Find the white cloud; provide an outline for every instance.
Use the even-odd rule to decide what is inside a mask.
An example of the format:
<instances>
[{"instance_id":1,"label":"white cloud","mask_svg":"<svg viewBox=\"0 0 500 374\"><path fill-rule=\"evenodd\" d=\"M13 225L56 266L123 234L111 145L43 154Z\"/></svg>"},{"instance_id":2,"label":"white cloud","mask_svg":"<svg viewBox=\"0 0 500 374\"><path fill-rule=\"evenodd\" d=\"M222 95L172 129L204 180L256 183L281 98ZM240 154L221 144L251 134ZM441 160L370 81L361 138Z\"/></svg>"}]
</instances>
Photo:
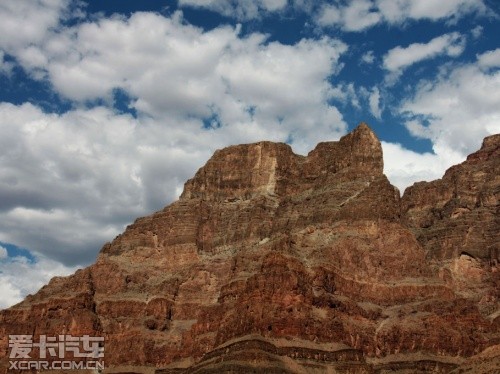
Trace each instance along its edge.
<instances>
[{"instance_id":1,"label":"white cloud","mask_svg":"<svg viewBox=\"0 0 500 374\"><path fill-rule=\"evenodd\" d=\"M478 61L479 65L483 68L493 68L500 67L500 48L499 48L495 50L488 51L478 56Z\"/></svg>"},{"instance_id":2,"label":"white cloud","mask_svg":"<svg viewBox=\"0 0 500 374\"><path fill-rule=\"evenodd\" d=\"M233 17L242 20L246 20L258 18L264 13L269 12L275 12L284 9L287 5L287 0L237 0L239 1L231 0L179 0L179 6L184 7L191 7L208 9L229 17Z\"/></svg>"},{"instance_id":3,"label":"white cloud","mask_svg":"<svg viewBox=\"0 0 500 374\"><path fill-rule=\"evenodd\" d=\"M0 3L0 20L0 48L5 50L7 53L16 54L26 47L41 43L50 33L52 29L58 26L61 18L68 9L70 4L69 0L38 0L30 1L8 0L2 0Z\"/></svg>"},{"instance_id":4,"label":"white cloud","mask_svg":"<svg viewBox=\"0 0 500 374\"><path fill-rule=\"evenodd\" d=\"M371 51L368 51L361 56L361 62L365 63L366 64L373 64L375 60L374 52L370 50Z\"/></svg>"},{"instance_id":5,"label":"white cloud","mask_svg":"<svg viewBox=\"0 0 500 374\"><path fill-rule=\"evenodd\" d=\"M428 19L434 21L445 19L451 21L455 21L467 14L473 13L486 14L488 9L483 0L349 0L341 2L302 0L287 1L283 0L244 0L240 1L232 0L179 0L179 6L184 7L204 8L217 12L225 16L243 20L258 19L288 9L305 12L313 16L318 25L330 27L339 27L347 31L361 31L384 22L394 25L399 25L411 20Z\"/></svg>"},{"instance_id":6,"label":"white cloud","mask_svg":"<svg viewBox=\"0 0 500 374\"><path fill-rule=\"evenodd\" d=\"M406 47L397 47L390 50L384 57L383 67L391 73L392 79L397 78L405 69L414 64L421 61L433 58L440 55L446 55L452 57L456 57L462 53L465 47L465 38L460 34L456 32L437 37L426 43L414 43Z\"/></svg>"},{"instance_id":7,"label":"white cloud","mask_svg":"<svg viewBox=\"0 0 500 374\"><path fill-rule=\"evenodd\" d=\"M268 43L265 36L259 33L240 38L238 28L222 27L206 32L184 23L179 12L169 19L153 13L138 13L127 19L102 19L70 29L46 41L42 48L27 50L28 58L19 57L26 69L43 70L58 92L72 100L81 101L100 99L110 100L114 89L122 89L133 98L132 104L140 113L157 118L165 117L181 122L186 118L201 120L217 116L221 124L248 127L272 129L285 136L307 134L306 139L298 135L304 144L295 146L303 152L307 144L320 139L319 132L312 133L305 131L312 126L323 124L323 130L336 136L345 129L340 113L327 104L327 93L331 86L327 79L339 69L338 58L348 49L344 43L326 37L320 40L303 40L294 45L284 45L276 42ZM255 108L250 114L249 108Z\"/></svg>"},{"instance_id":8,"label":"white cloud","mask_svg":"<svg viewBox=\"0 0 500 374\"><path fill-rule=\"evenodd\" d=\"M403 103L400 111L408 117L406 125L412 135L432 140L434 153L450 166L463 159L469 154L479 149L482 139L486 136L500 132L500 108L498 104L500 100L500 71L487 72L480 69L481 55L478 62L453 68L447 74L443 74L434 80L421 83L418 87L414 96Z\"/></svg>"},{"instance_id":9,"label":"white cloud","mask_svg":"<svg viewBox=\"0 0 500 374\"><path fill-rule=\"evenodd\" d=\"M401 25L409 21L416 20L427 19L432 21L443 20L455 21L465 15L473 13L478 13L484 15L488 13L488 9L482 0L442 0L438 1L432 0L351 0L339 5L334 5L329 2L322 2L316 15L316 22L321 26L334 26L339 27L347 31L362 31L379 24L386 23L393 25Z\"/></svg>"},{"instance_id":10,"label":"white cloud","mask_svg":"<svg viewBox=\"0 0 500 374\"><path fill-rule=\"evenodd\" d=\"M381 17L374 7L374 4L369 0L358 0L349 2L344 6L338 6L325 3L320 12L317 18L318 24L322 26L338 26L347 31L361 31L378 23L381 21Z\"/></svg>"},{"instance_id":11,"label":"white cloud","mask_svg":"<svg viewBox=\"0 0 500 374\"><path fill-rule=\"evenodd\" d=\"M380 22L381 18L379 13L375 11L373 6L371 2L367 0L365 1L360 0L351 2L343 11L344 13L344 28L349 31L359 31L365 29L374 25Z\"/></svg>"},{"instance_id":12,"label":"white cloud","mask_svg":"<svg viewBox=\"0 0 500 374\"><path fill-rule=\"evenodd\" d=\"M357 88L353 83L344 84L346 83L341 83L330 89L329 92L330 99L341 102L345 106L350 105L356 109L361 110L368 107L371 113L375 118L380 119L384 108L380 91L376 86L370 89L362 86Z\"/></svg>"},{"instance_id":13,"label":"white cloud","mask_svg":"<svg viewBox=\"0 0 500 374\"><path fill-rule=\"evenodd\" d=\"M381 118L382 113L382 109L380 99L380 92L378 88L374 87L369 96L369 106L370 110L374 117L380 120Z\"/></svg>"},{"instance_id":14,"label":"white cloud","mask_svg":"<svg viewBox=\"0 0 500 374\"><path fill-rule=\"evenodd\" d=\"M280 0L244 0L240 1L230 0L179 0L179 6L208 9L226 16L244 21L265 17L287 9L306 12L313 16L317 24L324 27L339 27L347 31L361 31L382 23L397 25L403 24L408 21L426 19L434 21L443 20L454 21L470 13L487 14L489 10L482 0L350 0L343 2L335 2L323 1L315 2L308 0L296 0L292 1Z\"/></svg>"},{"instance_id":15,"label":"white cloud","mask_svg":"<svg viewBox=\"0 0 500 374\"><path fill-rule=\"evenodd\" d=\"M93 260L98 249L122 230L133 218L158 209L175 198L177 189L209 155L212 149L206 145L215 138L207 134L203 139L200 124L180 123L177 128L149 120L138 121L127 115L117 115L108 109L76 110L63 115L47 114L29 103L19 106L3 103L0 106L0 120L2 157L0 161L0 241L18 245L67 264L85 264ZM215 148L221 142L214 141Z\"/></svg>"},{"instance_id":16,"label":"white cloud","mask_svg":"<svg viewBox=\"0 0 500 374\"><path fill-rule=\"evenodd\" d=\"M74 265L90 263L103 242L111 239L133 218L161 208L178 195L184 182L200 167L216 148L265 139L279 141L292 138L295 152L305 153L320 141L336 139L347 130L340 112L327 102L335 97L361 107L354 84L332 84L331 79L342 66L337 60L348 48L341 41L326 37L319 40L305 39L291 46L270 41L262 34L241 35L238 27L220 27L207 31L188 25L179 12L168 18L150 13L137 13L130 17L94 18L70 27L62 27L59 20L68 13L69 0L38 0L30 3L6 0L0 3L0 18L8 21L0 25L1 68L8 71L3 52L13 57L33 78L46 80L64 97L73 102L75 108L64 114L48 114L33 104L13 105L0 102L0 222L0 240L33 250L40 260L34 265L19 257L0 268L0 294L10 304L45 282L51 274L70 272ZM439 124L418 122L423 115L435 121L439 108L427 112L421 107L424 93L434 94L447 84L443 78L437 85L421 86L416 96L401 108L411 117L407 125L414 134L431 139L435 144L436 155L418 155L395 145L383 146L399 163L386 162L387 173L401 187L415 179L436 177L441 169L430 172L426 168L431 161L440 167L463 155L463 149L438 142ZM249 2L184 0L183 5L207 6L222 13L244 19L257 17L266 12L277 12L287 7L284 0ZM339 11L339 19L333 22L348 30L362 30L384 21L385 14L372 1L358 1L332 11L331 19ZM85 101L102 100L110 106L117 88L131 98L130 105L138 111L137 118L102 107L85 109ZM368 101L372 113L380 119L382 106L378 89L374 88L361 98ZM460 45L456 43L442 52L451 55L458 52ZM214 129L202 128L208 121L218 122ZM33 279L14 277L28 272ZM440 11L449 19L457 13ZM400 168L407 168L412 174L407 176ZM492 130L478 131L474 137ZM420 14L414 11L404 18ZM487 74L476 69L474 74ZM303 2L302 9L311 7Z\"/></svg>"},{"instance_id":17,"label":"white cloud","mask_svg":"<svg viewBox=\"0 0 500 374\"><path fill-rule=\"evenodd\" d=\"M287 5L287 0L262 0L262 8L268 11L274 11L282 9Z\"/></svg>"},{"instance_id":18,"label":"white cloud","mask_svg":"<svg viewBox=\"0 0 500 374\"><path fill-rule=\"evenodd\" d=\"M368 96L366 89L362 88L357 91L353 83L341 83L329 89L329 98L339 101L344 105L348 104L352 105L355 109L361 109L360 97L362 98Z\"/></svg>"},{"instance_id":19,"label":"white cloud","mask_svg":"<svg viewBox=\"0 0 500 374\"><path fill-rule=\"evenodd\" d=\"M385 171L392 183L399 187L401 191L408 186L419 180L430 181L441 177L448 168L465 160L466 156L478 150L484 137L500 132L500 71L484 69L486 67L497 66L497 50L478 55L478 62L452 67L431 81L424 81L417 86L414 96L404 101L400 109L401 113L407 116L406 127L414 137L431 140L434 153L421 154L405 149L401 145L383 142Z\"/></svg>"},{"instance_id":20,"label":"white cloud","mask_svg":"<svg viewBox=\"0 0 500 374\"><path fill-rule=\"evenodd\" d=\"M2 297L0 300L0 309L4 309L14 305L22 300L23 296L21 292L13 286L12 282L8 282L3 279L2 273L0 273L0 279L2 279L2 283L0 283L0 290Z\"/></svg>"},{"instance_id":21,"label":"white cloud","mask_svg":"<svg viewBox=\"0 0 500 374\"><path fill-rule=\"evenodd\" d=\"M25 68L43 69L61 93L76 100L107 97L116 85L135 98L133 104L141 113L140 118L118 114L107 108L76 109L62 115L45 113L33 104L14 105L0 102L0 147L2 151L0 162L0 240L30 249L38 256L53 262L54 274L76 265L92 262L99 248L118 233L135 218L161 208L177 197L183 185L216 149L232 144L263 140L284 141L291 137L295 151L305 153L321 140L334 139L345 133L346 127L338 110L328 104L330 85L326 79L336 70L338 56L347 48L342 43L326 38L318 41L304 40L292 47L274 43L266 44L262 34L241 39L233 28L221 28L208 33L156 15L140 14L129 20L115 20L82 26L69 46L66 35L59 35L47 40L40 49L47 58ZM7 305L17 301L29 291L16 286L18 279L2 277L2 294ZM219 129L203 129L203 120L213 115L223 124ZM161 27L150 41L144 32L148 21ZM38 277L46 273L43 263L29 269ZM47 280L45 274L42 281L32 283L34 289ZM83 58L72 60L74 51Z\"/></svg>"},{"instance_id":22,"label":"white cloud","mask_svg":"<svg viewBox=\"0 0 500 374\"><path fill-rule=\"evenodd\" d=\"M317 19L317 23L322 26L333 26L342 24L342 15L341 8L337 6L329 4L324 4L324 5L319 14Z\"/></svg>"},{"instance_id":23,"label":"white cloud","mask_svg":"<svg viewBox=\"0 0 500 374\"><path fill-rule=\"evenodd\" d=\"M6 248L0 245L0 260L6 259L8 257L8 253Z\"/></svg>"},{"instance_id":24,"label":"white cloud","mask_svg":"<svg viewBox=\"0 0 500 374\"><path fill-rule=\"evenodd\" d=\"M328 103L331 87L328 78L338 70L338 57L348 49L342 42L328 38L317 40L305 39L294 45L268 43L265 36L258 34L240 37L238 28L223 27L207 32L184 23L179 13L170 18L150 13L138 13L129 18L99 19L64 30L47 38L39 45L23 49L17 57L26 70L41 73L62 95L76 102L99 99L111 102L113 90L119 88L133 99L130 105L138 110L140 116L121 115L103 107L73 110L61 115L45 113L31 103L18 106L0 103L0 146L3 156L0 160L0 240L21 246L68 265L89 263L101 245L119 232L133 218L161 208L176 197L182 185L218 147L267 139L278 141L292 140L295 151L305 153L322 140L335 139L346 132L346 126L339 111ZM204 129L208 119L218 121L219 129Z\"/></svg>"},{"instance_id":25,"label":"white cloud","mask_svg":"<svg viewBox=\"0 0 500 374\"><path fill-rule=\"evenodd\" d=\"M19 256L0 262L0 293L2 296L0 299L0 309L9 307L21 301L28 294L36 292L42 286L48 282L52 277L57 276L69 275L77 269L76 267L67 267L59 263L43 257L38 258L36 262L32 263L24 257Z\"/></svg>"},{"instance_id":26,"label":"white cloud","mask_svg":"<svg viewBox=\"0 0 500 374\"><path fill-rule=\"evenodd\" d=\"M4 52L0 50L0 75L3 74L9 76L12 72L13 67L14 69L14 64L11 62L5 61L5 56Z\"/></svg>"},{"instance_id":27,"label":"white cloud","mask_svg":"<svg viewBox=\"0 0 500 374\"><path fill-rule=\"evenodd\" d=\"M439 155L428 153L421 154L407 149L399 144L386 142L382 142L384 158L384 172L392 183L399 189L402 195L407 187L418 181L431 181L442 177L446 169L455 164L464 160L460 157L443 157Z\"/></svg>"},{"instance_id":28,"label":"white cloud","mask_svg":"<svg viewBox=\"0 0 500 374\"><path fill-rule=\"evenodd\" d=\"M448 19L455 20L467 14L477 12L482 14L486 12L487 8L482 0L390 0L376 0L377 6L382 16L388 23L395 24L401 24L408 20L412 20L427 19L435 21L443 19Z\"/></svg>"},{"instance_id":29,"label":"white cloud","mask_svg":"<svg viewBox=\"0 0 500 374\"><path fill-rule=\"evenodd\" d=\"M478 39L482 36L484 29L481 25L477 25L479 26L474 27L471 31L472 36L474 39Z\"/></svg>"}]
</instances>

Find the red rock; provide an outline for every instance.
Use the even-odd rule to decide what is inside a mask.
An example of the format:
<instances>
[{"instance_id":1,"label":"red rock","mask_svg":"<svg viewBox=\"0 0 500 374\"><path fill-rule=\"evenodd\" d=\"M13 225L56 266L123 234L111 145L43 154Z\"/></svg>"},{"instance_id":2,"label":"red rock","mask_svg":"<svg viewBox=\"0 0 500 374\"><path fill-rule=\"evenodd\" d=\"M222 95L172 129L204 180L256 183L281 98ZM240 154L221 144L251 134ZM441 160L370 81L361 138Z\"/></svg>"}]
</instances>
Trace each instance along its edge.
<instances>
[{"instance_id":1,"label":"red rock","mask_svg":"<svg viewBox=\"0 0 500 374\"><path fill-rule=\"evenodd\" d=\"M485 139L482 149L469 157L464 163L449 169L441 180L413 185L402 198L384 175L381 144L367 125L363 124L337 142L320 143L307 157L295 155L287 144L263 142L220 149L186 184L180 199L161 211L136 220L125 232L103 247L95 264L66 278L55 278L36 294L0 313L0 363L7 365L8 334L87 334L105 337L105 364L118 370L125 365L136 373L157 367L159 372L240 372L282 373L343 371L367 374L384 370L422 372L447 372L462 364L484 359L485 365L496 365L490 350L500 342L498 244L499 220L498 208L500 135Z\"/></svg>"}]
</instances>

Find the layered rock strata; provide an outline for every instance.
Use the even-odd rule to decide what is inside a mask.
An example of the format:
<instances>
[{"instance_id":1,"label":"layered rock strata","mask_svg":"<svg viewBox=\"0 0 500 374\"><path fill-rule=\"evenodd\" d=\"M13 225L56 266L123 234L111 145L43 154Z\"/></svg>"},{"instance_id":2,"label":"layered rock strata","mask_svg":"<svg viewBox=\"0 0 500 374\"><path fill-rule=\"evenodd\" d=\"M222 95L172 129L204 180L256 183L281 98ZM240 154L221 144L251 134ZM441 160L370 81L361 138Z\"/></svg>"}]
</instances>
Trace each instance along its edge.
<instances>
[{"instance_id":1,"label":"layered rock strata","mask_svg":"<svg viewBox=\"0 0 500 374\"><path fill-rule=\"evenodd\" d=\"M150 216L137 219L125 232L103 247L95 264L64 278L55 278L35 295L29 296L21 303L0 313L0 364L7 366L8 334L56 335L60 334L105 336L105 362L110 372L207 373L323 373L448 372L478 361L490 368L497 366L500 340L499 198L500 190L500 135L486 138L481 149L463 163L449 169L440 181L416 183L400 198L400 192L384 177L381 144L367 125L363 124L337 142L321 143L305 157L294 154L288 144L264 142L220 149L187 183L179 200Z\"/></svg>"}]
</instances>

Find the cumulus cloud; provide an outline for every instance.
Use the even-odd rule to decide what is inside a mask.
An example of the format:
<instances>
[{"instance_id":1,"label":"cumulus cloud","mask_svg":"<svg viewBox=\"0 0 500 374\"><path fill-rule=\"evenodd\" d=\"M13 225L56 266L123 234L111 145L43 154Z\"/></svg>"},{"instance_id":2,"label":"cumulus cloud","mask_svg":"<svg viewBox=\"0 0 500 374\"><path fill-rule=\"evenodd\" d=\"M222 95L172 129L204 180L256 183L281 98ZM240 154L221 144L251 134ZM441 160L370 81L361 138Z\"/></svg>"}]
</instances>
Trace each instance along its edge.
<instances>
[{"instance_id":1,"label":"cumulus cloud","mask_svg":"<svg viewBox=\"0 0 500 374\"><path fill-rule=\"evenodd\" d=\"M432 0L376 0L377 7L385 20L389 23L394 24L401 24L408 20L430 19L434 21L442 19L448 19L455 20L467 14L475 12L483 14L487 12L487 8L482 0L442 0L438 1Z\"/></svg>"},{"instance_id":2,"label":"cumulus cloud","mask_svg":"<svg viewBox=\"0 0 500 374\"><path fill-rule=\"evenodd\" d=\"M350 0L345 5L339 7L327 5L319 12L318 23L321 25L333 25L337 24L347 31L361 31L379 24L384 23L392 25L401 25L409 21L427 19L432 21L443 20L455 21L460 18L468 14L473 13L486 14L488 9L482 0L387 0Z\"/></svg>"},{"instance_id":3,"label":"cumulus cloud","mask_svg":"<svg viewBox=\"0 0 500 374\"><path fill-rule=\"evenodd\" d=\"M6 0L0 2L0 35L0 48L5 50L8 53L16 55L25 48L31 45L36 45L42 42L51 32L55 28L59 25L61 19L69 12L70 4L70 0L36 0L32 1Z\"/></svg>"},{"instance_id":4,"label":"cumulus cloud","mask_svg":"<svg viewBox=\"0 0 500 374\"><path fill-rule=\"evenodd\" d=\"M488 51L478 56L478 62L481 68L495 68L500 67L500 48L499 48L495 50Z\"/></svg>"},{"instance_id":5,"label":"cumulus cloud","mask_svg":"<svg viewBox=\"0 0 500 374\"><path fill-rule=\"evenodd\" d=\"M358 32L382 23L387 23L391 25L401 25L409 21L427 19L432 21L447 20L453 22L470 13L486 14L489 10L482 0L349 0L340 2L303 0L288 1L284 0L259 0L255 1L247 0L240 1L230 0L180 0L178 4L182 7L188 7L208 9L226 16L240 20L249 20L258 19L275 14L277 12L291 9L295 11L304 12L310 14L318 25L325 27L339 27L346 31Z\"/></svg>"},{"instance_id":6,"label":"cumulus cloud","mask_svg":"<svg viewBox=\"0 0 500 374\"><path fill-rule=\"evenodd\" d=\"M500 100L500 70L489 68L500 66L497 49L479 55L477 61L463 65L451 65L433 80L423 81L417 86L413 96L403 101L399 110L407 119L405 124L409 132L415 137L431 140L434 152L421 154L406 149L398 144L383 142L385 171L392 183L402 190L416 181L423 180L430 181L441 177L448 168L465 160L467 155L478 150L484 137L500 132L500 109L497 104Z\"/></svg>"},{"instance_id":7,"label":"cumulus cloud","mask_svg":"<svg viewBox=\"0 0 500 374\"><path fill-rule=\"evenodd\" d=\"M478 62L451 68L447 73L439 76L436 80L422 82L417 88L414 96L404 101L401 107L401 112L408 118L406 125L411 134L415 136L432 140L434 153L450 165L464 159L469 154L479 149L481 141L485 136L500 132L500 109L498 105L500 101L500 70L492 71L481 69L481 61L495 61L495 50L479 56Z\"/></svg>"},{"instance_id":8,"label":"cumulus cloud","mask_svg":"<svg viewBox=\"0 0 500 374\"><path fill-rule=\"evenodd\" d=\"M126 19L100 19L60 32L36 50L29 51L32 55L28 58L18 57L26 70L42 71L60 94L74 101L82 103L99 99L111 101L116 88L122 90L132 99L131 104L140 114L181 123L187 118L201 121L216 118L221 126L231 124L237 141L247 136L238 136L236 132L249 133L254 130L262 135L274 132L297 139L296 147L301 151L320 138L319 132L309 133L305 130L322 125L321 130L335 137L346 129L337 108L327 105L327 93L331 85L327 79L339 69L338 59L348 48L343 42L326 37L319 40L305 39L293 45L284 45L277 42L268 42L266 36L257 33L242 37L238 27L220 27L207 32L185 23L178 12L170 18L150 13L137 13ZM310 134L304 139L301 134Z\"/></svg>"},{"instance_id":9,"label":"cumulus cloud","mask_svg":"<svg viewBox=\"0 0 500 374\"><path fill-rule=\"evenodd\" d=\"M128 18L97 19L63 29L31 47L20 50L17 59L27 71L39 74L33 76L48 80L60 94L78 104L99 100L111 103L117 89L131 99L130 106L137 110L138 116L117 113L108 108L75 109L63 114L47 114L32 104L16 105L0 103L0 146L4 155L0 160L0 240L27 248L69 266L90 262L101 245L122 230L124 225L137 216L159 209L179 194L183 183L216 149L230 144L250 142L265 139L280 141L291 140L295 150L303 154L321 140L335 139L346 132L346 126L339 111L328 103L331 84L327 79L339 69L338 58L348 49L342 42L325 37L319 40L305 39L291 46L269 41L261 33L241 37L238 28L222 27L206 32L185 23L178 12L170 18L150 13L137 13Z\"/></svg>"},{"instance_id":10,"label":"cumulus cloud","mask_svg":"<svg viewBox=\"0 0 500 374\"><path fill-rule=\"evenodd\" d=\"M360 100L367 104L375 117L381 118L383 106L378 88L366 89L365 95L351 83L335 83L335 75L342 67L338 59L348 50L345 44L333 38L304 39L292 45L270 42L267 36L257 33L242 35L240 28L227 26L206 31L185 23L180 12L167 17L151 13L136 13L129 17L117 16L106 19L99 15L68 27L60 22L71 13L71 2L64 0L37 0L29 3L6 0L0 3L0 18L8 21L0 25L0 69L7 73L15 60L32 78L47 83L74 107L64 114L46 113L34 104L14 105L0 102L0 222L0 241L31 249L37 258L34 263L22 257L10 258L0 255L0 291L5 306L17 301L56 274L66 274L92 261L101 245L121 231L134 218L161 208L179 195L183 184L216 149L232 144L262 140L291 141L295 152L306 153L320 141L336 139L347 131L342 115L329 101L336 99L361 108ZM465 86L469 78L479 78L491 100L497 100L494 90L499 79L490 69L497 58L484 54L479 57L482 68L471 66L471 77L462 77L467 69L457 70L435 84L422 84L413 98L405 102L401 109L408 118L407 125L413 135L432 139L436 154L419 155L394 144L384 144L387 175L401 188L417 179L431 179L440 175L443 168L462 156L465 148L453 148L454 134L439 144L439 108L426 105L424 95L439 97L454 85ZM347 2L344 7L314 7L310 1L263 0L252 2L183 0L181 6L207 7L231 17L249 19L283 10L291 4L319 17L318 9L331 11L329 23L356 32L386 21L396 23L407 17L425 17L413 2L397 1L398 6L408 4L402 16L390 20L381 7L382 1ZM496 112L490 106L476 109L490 115L480 118L492 127L471 134L478 137L494 130L493 119ZM138 115L120 113L112 108L118 93L128 99L127 105ZM435 12L445 18L453 18L463 11L470 12L474 5L459 11L451 6ZM452 46L461 44L457 41L439 53L454 54ZM366 54L365 62L373 63L373 54ZM466 95L469 87L459 87L460 95ZM464 118L472 118L473 113L466 112ZM468 103L466 96L456 99ZM97 101L104 105L91 108ZM436 168L429 171L429 162Z\"/></svg>"},{"instance_id":11,"label":"cumulus cloud","mask_svg":"<svg viewBox=\"0 0 500 374\"><path fill-rule=\"evenodd\" d=\"M2 296L0 299L0 309L9 307L21 301L27 294L34 293L54 276L59 276L68 275L76 271L77 267L67 267L55 261L42 257L38 258L36 262L29 261L26 257L21 256L17 256L12 258L0 258L0 293Z\"/></svg>"},{"instance_id":12,"label":"cumulus cloud","mask_svg":"<svg viewBox=\"0 0 500 374\"><path fill-rule=\"evenodd\" d=\"M264 13L272 13L284 9L287 4L287 0L205 0L179 0L179 6L185 7L204 8L217 12L225 16L232 17L242 20L246 20L258 18Z\"/></svg>"},{"instance_id":13,"label":"cumulus cloud","mask_svg":"<svg viewBox=\"0 0 500 374\"><path fill-rule=\"evenodd\" d=\"M302 0L287 1L283 0L259 0L255 1L247 0L240 1L230 0L179 0L179 6L208 9L226 16L240 20L247 20L258 19L275 14L280 11L291 9L312 15L316 23L323 27L337 27L354 32L361 31L382 23L387 23L393 25L401 25L408 21L424 19L435 21L444 19L454 21L470 13L486 14L488 9L483 0L349 0L341 2Z\"/></svg>"},{"instance_id":14,"label":"cumulus cloud","mask_svg":"<svg viewBox=\"0 0 500 374\"><path fill-rule=\"evenodd\" d=\"M369 0L359 0L349 2L345 5L341 6L325 3L319 13L317 21L320 26L338 26L347 31L358 31L363 30L376 24L381 21L381 17L380 13L376 11L374 4Z\"/></svg>"},{"instance_id":15,"label":"cumulus cloud","mask_svg":"<svg viewBox=\"0 0 500 374\"><path fill-rule=\"evenodd\" d=\"M72 111L62 115L47 114L31 104L18 106L2 103L0 107L0 120L2 157L0 161L0 240L32 250L51 259L70 265L88 263L93 260L98 249L122 230L133 218L158 209L176 197L182 184L208 156L211 151L205 142L188 138L204 130L194 128L188 123L183 123L186 129L172 128L147 120L140 122L128 115L118 115L105 108ZM221 143L214 142L215 147Z\"/></svg>"},{"instance_id":16,"label":"cumulus cloud","mask_svg":"<svg viewBox=\"0 0 500 374\"><path fill-rule=\"evenodd\" d=\"M326 37L319 40L305 39L291 46L268 41L267 37L257 33L241 37L239 27L220 27L207 32L185 23L180 12L168 17L150 13L136 13L130 17L94 18L70 27L62 26L59 21L68 10L68 2L60 0L41 0L30 4L8 1L0 5L1 14L18 25L40 14L40 18L35 20L11 40L4 33L0 37L0 45L32 78L49 82L52 88L76 106L64 114L47 113L31 103L16 105L0 102L0 148L2 152L0 163L0 241L29 249L40 260L34 264L16 260L3 265L19 269L23 267L40 276L41 282L33 282L32 290L47 280L48 276L90 263L101 246L120 232L134 218L162 208L180 194L184 182L205 162L215 149L232 144L262 140L291 141L296 152L305 153L321 140L339 138L347 129L339 111L328 103L332 86L328 79L341 68L337 60L348 48L342 42ZM18 300L29 291L18 274L26 273L2 271L3 294L7 304ZM129 106L137 111L137 116L118 113L112 109L117 92L130 99ZM260 6L278 10L281 2L263 1ZM88 109L86 104L97 101L107 105ZM2 53L2 67L6 67Z\"/></svg>"},{"instance_id":17,"label":"cumulus cloud","mask_svg":"<svg viewBox=\"0 0 500 374\"><path fill-rule=\"evenodd\" d=\"M399 46L390 50L384 57L383 64L384 68L391 73L392 80L396 78L406 69L410 66L421 61L433 58L440 55L446 55L452 57L457 57L464 51L465 45L465 39L461 34L454 32L455 33L446 34L435 38L426 43L414 43L406 47Z\"/></svg>"},{"instance_id":18,"label":"cumulus cloud","mask_svg":"<svg viewBox=\"0 0 500 374\"><path fill-rule=\"evenodd\" d=\"M431 153L419 153L406 149L401 145L396 143L382 142L384 158L384 172L392 184L399 188L401 195L407 187L418 181L429 181L441 178L447 168L456 163L463 161L463 158L459 155L454 155L445 157Z\"/></svg>"},{"instance_id":19,"label":"cumulus cloud","mask_svg":"<svg viewBox=\"0 0 500 374\"><path fill-rule=\"evenodd\" d=\"M6 248L0 245L0 260L2 260L8 257L8 253Z\"/></svg>"},{"instance_id":20,"label":"cumulus cloud","mask_svg":"<svg viewBox=\"0 0 500 374\"><path fill-rule=\"evenodd\" d=\"M484 15L488 13L488 9L483 0L442 0L438 1L432 0L349 0L349 1L333 4L330 2L321 2L319 9L316 13L316 22L321 26L334 26L339 27L346 31L362 31L371 27L384 23L392 25L402 25L410 21L425 19L433 21L442 20L448 20L452 22L468 14L475 13Z\"/></svg>"}]
</instances>

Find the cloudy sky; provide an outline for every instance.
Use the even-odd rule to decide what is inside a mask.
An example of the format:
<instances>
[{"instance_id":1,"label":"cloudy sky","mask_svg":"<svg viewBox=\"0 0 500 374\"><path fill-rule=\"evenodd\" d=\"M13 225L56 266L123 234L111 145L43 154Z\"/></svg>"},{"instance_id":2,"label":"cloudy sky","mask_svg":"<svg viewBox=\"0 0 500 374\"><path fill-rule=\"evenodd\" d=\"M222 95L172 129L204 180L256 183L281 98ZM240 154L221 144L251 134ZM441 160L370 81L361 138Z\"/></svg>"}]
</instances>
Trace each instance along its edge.
<instances>
[{"instance_id":1,"label":"cloudy sky","mask_svg":"<svg viewBox=\"0 0 500 374\"><path fill-rule=\"evenodd\" d=\"M93 262L101 246L120 232L137 217L160 209L178 197L184 183L210 156L214 150L232 144L270 140L290 143L296 153L307 154L319 141L336 140L363 120L370 124L383 142L386 175L402 190L416 181L438 179L448 167L461 161L480 146L483 137L500 131L500 6L497 0L287 0L147 0L143 1L0 0L0 309L19 301L28 293L34 292L52 276L66 274Z\"/></svg>"}]
</instances>

